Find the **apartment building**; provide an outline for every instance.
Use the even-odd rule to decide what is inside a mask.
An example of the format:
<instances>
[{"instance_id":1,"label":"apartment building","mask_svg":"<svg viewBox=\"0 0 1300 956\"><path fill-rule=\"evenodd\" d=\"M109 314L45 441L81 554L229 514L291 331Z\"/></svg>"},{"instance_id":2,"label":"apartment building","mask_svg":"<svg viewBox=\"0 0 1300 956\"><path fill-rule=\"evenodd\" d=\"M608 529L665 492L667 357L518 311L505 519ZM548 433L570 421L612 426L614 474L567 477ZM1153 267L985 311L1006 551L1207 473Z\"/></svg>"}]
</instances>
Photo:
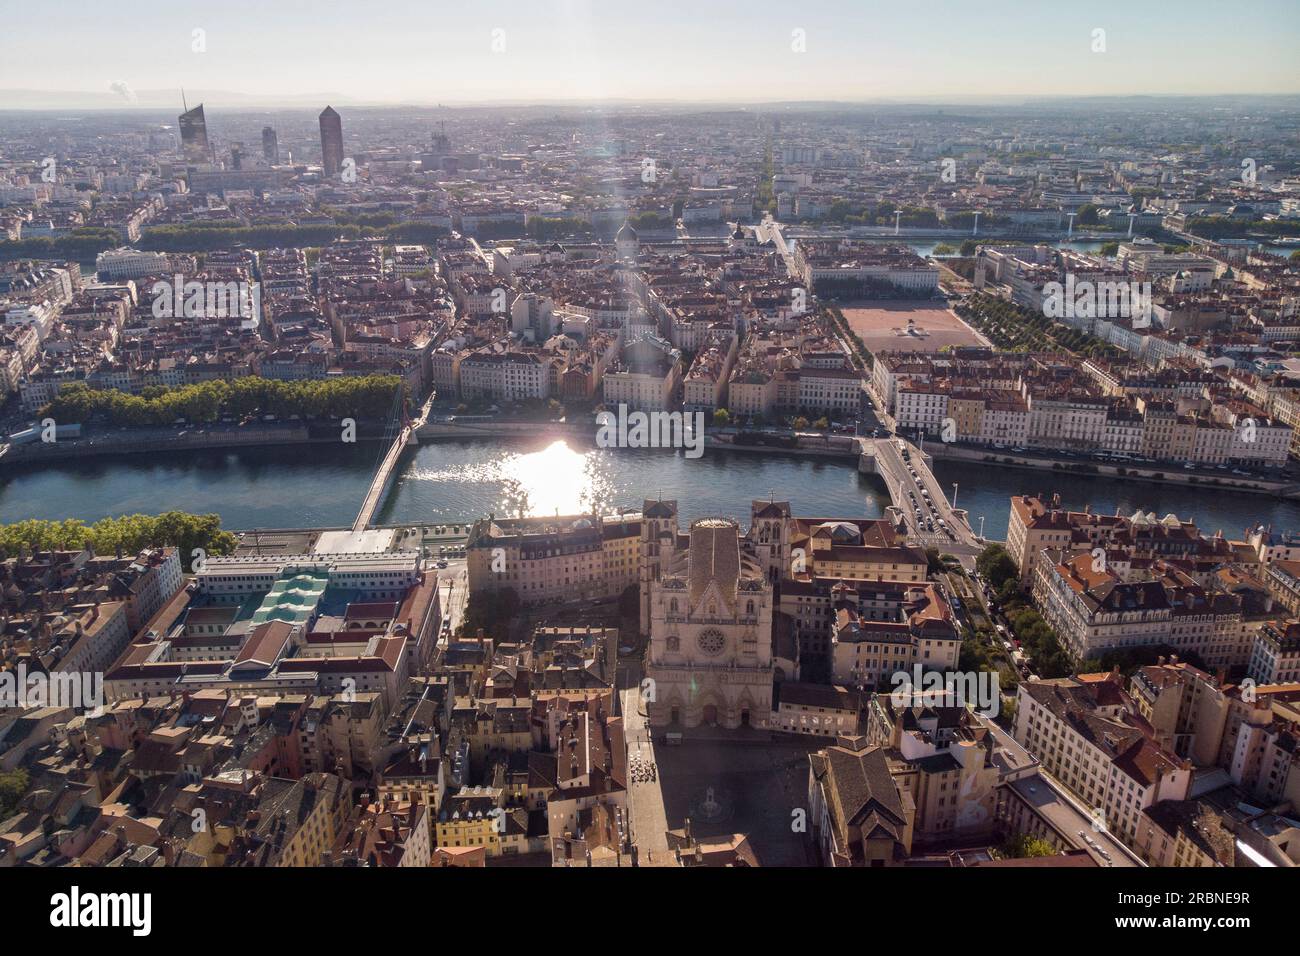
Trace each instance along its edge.
<instances>
[{"instance_id":1,"label":"apartment building","mask_svg":"<svg viewBox=\"0 0 1300 956\"><path fill-rule=\"evenodd\" d=\"M549 364L540 355L530 352L511 352L479 351L464 357L459 361L459 395L466 400L526 401L547 399L550 394Z\"/></svg>"},{"instance_id":2,"label":"apartment building","mask_svg":"<svg viewBox=\"0 0 1300 956\"><path fill-rule=\"evenodd\" d=\"M1300 617L1300 561L1279 559L1269 562L1264 569L1264 579L1269 592L1292 616Z\"/></svg>"},{"instance_id":3,"label":"apartment building","mask_svg":"<svg viewBox=\"0 0 1300 956\"><path fill-rule=\"evenodd\" d=\"M499 788L476 784L446 796L439 810L435 828L435 845L439 848L484 848L488 858L501 855L501 832L504 828L504 792Z\"/></svg>"},{"instance_id":4,"label":"apartment building","mask_svg":"<svg viewBox=\"0 0 1300 956\"><path fill-rule=\"evenodd\" d=\"M650 411L675 409L681 398L682 372L679 350L657 336L638 332L624 345L622 361L610 365L605 371L602 381L604 404L612 408L625 404L631 409Z\"/></svg>"},{"instance_id":5,"label":"apartment building","mask_svg":"<svg viewBox=\"0 0 1300 956\"><path fill-rule=\"evenodd\" d=\"M1169 800L1159 802L1143 810L1132 848L1149 866L1166 867L1232 867L1237 863L1236 839L1215 807L1206 800L1191 799L1181 801Z\"/></svg>"},{"instance_id":6,"label":"apartment building","mask_svg":"<svg viewBox=\"0 0 1300 956\"><path fill-rule=\"evenodd\" d=\"M760 356L745 354L738 358L732 371L727 386L729 408L732 414L749 417L764 417L772 414L777 406L777 374L775 370L768 368L765 360Z\"/></svg>"},{"instance_id":7,"label":"apartment building","mask_svg":"<svg viewBox=\"0 0 1300 956\"><path fill-rule=\"evenodd\" d=\"M800 665L828 678L832 668L832 641L839 605L854 607L860 620L902 625L912 641L920 640L922 632L929 632L939 639L956 635L955 619L937 588L928 583L920 585L897 582L865 582L813 576L809 578L786 578L782 580L778 624L784 627L787 620L790 637L797 647Z\"/></svg>"},{"instance_id":8,"label":"apartment building","mask_svg":"<svg viewBox=\"0 0 1300 956\"><path fill-rule=\"evenodd\" d=\"M801 240L795 243L793 254L794 271L813 292L849 283L860 287L883 286L921 297L933 294L938 289L938 268L905 246L842 239L838 240Z\"/></svg>"},{"instance_id":9,"label":"apartment building","mask_svg":"<svg viewBox=\"0 0 1300 956\"><path fill-rule=\"evenodd\" d=\"M352 810L351 796L348 782L331 773L314 773L297 780L270 778L261 787L255 813L249 816L249 823L235 837L229 853L239 857L245 866L310 867L322 865L341 837Z\"/></svg>"},{"instance_id":10,"label":"apartment building","mask_svg":"<svg viewBox=\"0 0 1300 956\"><path fill-rule=\"evenodd\" d=\"M1022 586L1032 584L1039 557L1046 548L1066 552L1104 550L1122 551L1136 557L1192 558L1202 555L1216 556L1220 561L1234 560L1230 545L1220 537L1204 538L1192 522L1181 520L1171 514L1161 519L1150 513L1136 512L1130 516L1095 513L1090 506L1081 511L1072 511L1062 506L1060 495L1011 496L1006 549L1019 570Z\"/></svg>"},{"instance_id":11,"label":"apartment building","mask_svg":"<svg viewBox=\"0 0 1300 956\"><path fill-rule=\"evenodd\" d=\"M886 521L790 517L778 561L783 575L797 579L812 576L853 581L925 583L928 569L928 560L922 547L909 543Z\"/></svg>"},{"instance_id":12,"label":"apartment building","mask_svg":"<svg viewBox=\"0 0 1300 956\"><path fill-rule=\"evenodd\" d=\"M638 555L641 530L640 515L612 516L578 515L552 518L480 519L471 529L467 545L467 564L471 597L509 588L515 591L524 606L575 600L616 597L638 580Z\"/></svg>"},{"instance_id":13,"label":"apartment building","mask_svg":"<svg viewBox=\"0 0 1300 956\"><path fill-rule=\"evenodd\" d=\"M166 253L138 250L127 246L98 253L96 257L96 273L101 280L110 281L137 279L149 276L164 275L171 271L170 257Z\"/></svg>"},{"instance_id":14,"label":"apartment building","mask_svg":"<svg viewBox=\"0 0 1300 956\"><path fill-rule=\"evenodd\" d=\"M1248 676L1258 684L1287 684L1300 682L1300 619L1267 621L1257 629L1251 646L1247 670Z\"/></svg>"},{"instance_id":15,"label":"apartment building","mask_svg":"<svg viewBox=\"0 0 1300 956\"><path fill-rule=\"evenodd\" d=\"M859 734L862 708L861 694L843 686L784 680L776 683L773 694L773 712L769 727L783 732L835 737Z\"/></svg>"},{"instance_id":16,"label":"apartment building","mask_svg":"<svg viewBox=\"0 0 1300 956\"><path fill-rule=\"evenodd\" d=\"M1092 811L1094 819L1132 847L1142 821L1142 811L1163 800L1186 800L1191 784L1192 764L1160 746L1144 723L1134 719L1119 675L1106 672L1053 680L1022 681L1019 686L1013 737L1039 759L1043 767L1079 797Z\"/></svg>"},{"instance_id":17,"label":"apartment building","mask_svg":"<svg viewBox=\"0 0 1300 956\"><path fill-rule=\"evenodd\" d=\"M836 368L821 368L806 364L798 373L798 388L797 407L818 414L826 414L831 416L856 417L860 411L863 398L863 382L861 374L855 370Z\"/></svg>"},{"instance_id":18,"label":"apartment building","mask_svg":"<svg viewBox=\"0 0 1300 956\"><path fill-rule=\"evenodd\" d=\"M1067 556L1048 550L1038 562L1032 590L1033 599L1045 621L1056 630L1063 648L1076 660L1095 658L1108 651L1166 643L1181 653L1194 653L1210 667L1229 668L1243 666L1252 647L1243 626L1241 599L1233 594L1208 592L1181 570L1163 561L1154 561L1144 570L1125 569L1124 553L1110 554L1101 550Z\"/></svg>"},{"instance_id":19,"label":"apartment building","mask_svg":"<svg viewBox=\"0 0 1300 956\"><path fill-rule=\"evenodd\" d=\"M998 792L1037 771L1038 762L994 723L964 706L898 703L888 694L875 694L867 707L867 736L870 743L888 748L891 774L906 788L916 808L913 836L917 848L992 837L996 830Z\"/></svg>"},{"instance_id":20,"label":"apartment building","mask_svg":"<svg viewBox=\"0 0 1300 956\"><path fill-rule=\"evenodd\" d=\"M961 639L947 605L925 600L924 595L916 595L904 622L864 620L850 601L839 601L832 627L829 654L833 681L851 686L870 689L889 686L893 675L919 667L924 670L949 671L957 668Z\"/></svg>"},{"instance_id":21,"label":"apartment building","mask_svg":"<svg viewBox=\"0 0 1300 956\"><path fill-rule=\"evenodd\" d=\"M388 796L365 805L342 852L341 863L375 867L418 868L431 866L433 842L430 821L433 814L427 805L419 801L406 801Z\"/></svg>"},{"instance_id":22,"label":"apartment building","mask_svg":"<svg viewBox=\"0 0 1300 956\"><path fill-rule=\"evenodd\" d=\"M957 348L950 353L878 353L869 385L899 430L945 436L943 440L993 447L1064 449L1081 453L1216 467L1278 468L1285 464L1294 436L1293 424L1273 416L1261 406L1224 395L1220 381L1201 382L1196 371L1178 372L1171 385L1166 376L1121 379L1117 373L1086 362L1081 369L1060 354L996 353L986 349Z\"/></svg>"},{"instance_id":23,"label":"apartment building","mask_svg":"<svg viewBox=\"0 0 1300 956\"><path fill-rule=\"evenodd\" d=\"M683 403L684 409L689 412L700 411L710 413L719 408L727 407L727 386L730 373L735 361L737 341L733 335L721 340L713 339L698 351L685 377Z\"/></svg>"}]
</instances>

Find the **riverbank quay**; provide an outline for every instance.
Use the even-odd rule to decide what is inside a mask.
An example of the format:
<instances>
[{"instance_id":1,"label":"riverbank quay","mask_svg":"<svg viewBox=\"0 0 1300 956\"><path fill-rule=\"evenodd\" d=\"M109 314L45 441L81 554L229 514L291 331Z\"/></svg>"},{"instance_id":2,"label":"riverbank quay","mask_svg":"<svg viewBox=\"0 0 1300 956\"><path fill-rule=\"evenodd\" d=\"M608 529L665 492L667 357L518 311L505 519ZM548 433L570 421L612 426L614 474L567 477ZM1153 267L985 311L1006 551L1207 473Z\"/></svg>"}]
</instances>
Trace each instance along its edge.
<instances>
[{"instance_id":1,"label":"riverbank quay","mask_svg":"<svg viewBox=\"0 0 1300 956\"><path fill-rule=\"evenodd\" d=\"M960 462L1035 471L1048 474L1054 478L1071 476L1115 478L1164 485L1226 490L1236 493L1254 494L1289 500L1300 500L1300 484L1284 478L1273 480L1213 471L1183 469L1175 465L1164 467L1106 462L1093 459L1063 458L981 447L971 447L927 441L924 451L938 461Z\"/></svg>"},{"instance_id":2,"label":"riverbank quay","mask_svg":"<svg viewBox=\"0 0 1300 956\"><path fill-rule=\"evenodd\" d=\"M304 444L332 444L342 441L342 429L338 423L270 423L256 426L216 425L87 430L80 438L6 445L0 453L0 466L38 464L42 462L103 456L145 454L159 452L265 447ZM356 442L378 441L384 437L384 423L357 423L355 437Z\"/></svg>"}]
</instances>

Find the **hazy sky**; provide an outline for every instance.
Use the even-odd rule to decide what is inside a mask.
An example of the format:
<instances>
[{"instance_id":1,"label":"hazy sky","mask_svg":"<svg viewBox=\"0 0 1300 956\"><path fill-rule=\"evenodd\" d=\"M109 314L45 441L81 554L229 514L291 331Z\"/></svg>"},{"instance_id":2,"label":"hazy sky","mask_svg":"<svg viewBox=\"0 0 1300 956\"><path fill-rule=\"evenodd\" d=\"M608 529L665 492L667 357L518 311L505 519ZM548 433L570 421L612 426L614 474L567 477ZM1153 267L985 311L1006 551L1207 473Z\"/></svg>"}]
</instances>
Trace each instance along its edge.
<instances>
[{"instance_id":1,"label":"hazy sky","mask_svg":"<svg viewBox=\"0 0 1300 956\"><path fill-rule=\"evenodd\" d=\"M1161 0L889 0L733 0L517 0L353 0L325 3L296 0L215 0L206 4L167 0L5 0L0 41L0 88L104 92L115 82L137 90L185 88L282 95L338 93L351 100L409 102L623 98L774 100L987 96L1001 94L1300 93L1300 2L1296 0ZM194 29L205 30L206 52L192 51ZM1092 52L1095 29L1105 30L1105 52ZM794 52L795 30L803 30L806 52ZM503 31L504 52L493 52L494 30Z\"/></svg>"}]
</instances>

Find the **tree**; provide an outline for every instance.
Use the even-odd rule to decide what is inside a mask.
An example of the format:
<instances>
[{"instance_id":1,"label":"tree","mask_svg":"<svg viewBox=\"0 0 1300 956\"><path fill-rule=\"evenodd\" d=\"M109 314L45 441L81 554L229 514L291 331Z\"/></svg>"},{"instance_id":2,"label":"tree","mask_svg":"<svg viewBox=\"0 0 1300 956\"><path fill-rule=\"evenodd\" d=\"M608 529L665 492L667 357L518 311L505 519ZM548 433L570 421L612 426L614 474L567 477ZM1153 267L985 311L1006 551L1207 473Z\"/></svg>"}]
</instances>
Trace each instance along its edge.
<instances>
[{"instance_id":1,"label":"tree","mask_svg":"<svg viewBox=\"0 0 1300 956\"><path fill-rule=\"evenodd\" d=\"M1056 849L1049 843L1043 839L1022 833L1018 833L1003 843L999 849L1004 856L1011 858L1023 858L1048 857L1057 855Z\"/></svg>"},{"instance_id":2,"label":"tree","mask_svg":"<svg viewBox=\"0 0 1300 956\"><path fill-rule=\"evenodd\" d=\"M1009 667L1005 666L999 669L999 693L1003 695L1000 704L998 718L1002 725L1009 728L1014 726L1017 709L1017 691L1019 680L1019 676L1016 671Z\"/></svg>"},{"instance_id":3,"label":"tree","mask_svg":"<svg viewBox=\"0 0 1300 956\"><path fill-rule=\"evenodd\" d=\"M20 768L7 772L0 772L0 820L3 820L14 813L29 784L29 776L26 770Z\"/></svg>"},{"instance_id":4,"label":"tree","mask_svg":"<svg viewBox=\"0 0 1300 956\"><path fill-rule=\"evenodd\" d=\"M973 639L962 640L959 653L958 668L964 672L977 672L985 669L991 663L987 648L977 640Z\"/></svg>"},{"instance_id":5,"label":"tree","mask_svg":"<svg viewBox=\"0 0 1300 956\"><path fill-rule=\"evenodd\" d=\"M517 592L512 588L506 587L484 592L467 604L460 632L465 635L475 635L480 629L488 636L499 637L508 624L519 612L520 602Z\"/></svg>"},{"instance_id":6,"label":"tree","mask_svg":"<svg viewBox=\"0 0 1300 956\"><path fill-rule=\"evenodd\" d=\"M995 592L1000 603L1005 603L1012 600L1018 596L1019 592L1019 582L1017 578L1008 578Z\"/></svg>"},{"instance_id":7,"label":"tree","mask_svg":"<svg viewBox=\"0 0 1300 956\"><path fill-rule=\"evenodd\" d=\"M994 589L1000 589L1007 580L1017 577L1018 573L1015 563L1002 544L990 544L983 551L977 560L977 569Z\"/></svg>"},{"instance_id":8,"label":"tree","mask_svg":"<svg viewBox=\"0 0 1300 956\"><path fill-rule=\"evenodd\" d=\"M62 422L81 423L99 417L116 426L169 425L179 419L194 423L213 422L223 415L271 414L282 418L296 415L306 419L325 417L385 418L391 408L396 390L405 387L396 375L345 376L324 381L284 381L248 376L229 382L217 380L172 388L149 388L137 396L113 389L94 389L82 382L66 384L40 414Z\"/></svg>"},{"instance_id":9,"label":"tree","mask_svg":"<svg viewBox=\"0 0 1300 956\"><path fill-rule=\"evenodd\" d=\"M714 426L719 427L726 427L730 422L730 412L725 408L716 408L712 417Z\"/></svg>"},{"instance_id":10,"label":"tree","mask_svg":"<svg viewBox=\"0 0 1300 956\"><path fill-rule=\"evenodd\" d=\"M138 514L102 519L90 526L75 518L56 521L31 519L0 526L0 557L15 555L20 549L69 550L90 547L98 554L112 554L118 551L133 555L148 547L177 547L183 565L190 570L196 548L208 557L233 553L239 542L234 535L220 529L220 516L215 514L197 515L173 511L154 516Z\"/></svg>"}]
</instances>

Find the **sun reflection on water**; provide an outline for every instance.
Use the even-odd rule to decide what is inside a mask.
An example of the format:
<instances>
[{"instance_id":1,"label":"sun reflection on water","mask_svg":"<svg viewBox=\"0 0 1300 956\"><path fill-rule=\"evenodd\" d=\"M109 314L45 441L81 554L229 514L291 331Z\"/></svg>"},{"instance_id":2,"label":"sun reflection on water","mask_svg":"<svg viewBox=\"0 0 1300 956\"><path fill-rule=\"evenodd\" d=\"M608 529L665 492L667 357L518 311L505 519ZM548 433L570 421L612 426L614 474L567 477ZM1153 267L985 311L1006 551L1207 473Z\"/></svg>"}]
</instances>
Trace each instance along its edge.
<instances>
[{"instance_id":1,"label":"sun reflection on water","mask_svg":"<svg viewBox=\"0 0 1300 956\"><path fill-rule=\"evenodd\" d=\"M499 486L498 513L504 516L530 515L537 516L588 513L594 505L604 510L613 506L613 487L605 457L595 450L575 450L562 440L556 440L539 451L507 454L499 458L442 470L422 469L411 475L418 481L457 483L469 482Z\"/></svg>"},{"instance_id":2,"label":"sun reflection on water","mask_svg":"<svg viewBox=\"0 0 1300 956\"><path fill-rule=\"evenodd\" d=\"M537 452L512 455L501 463L501 478L504 483L502 506L507 514L516 515L522 512L529 515L577 514L590 510L594 501L603 505L601 490L602 480L592 452L583 452L572 449L562 439Z\"/></svg>"}]
</instances>

